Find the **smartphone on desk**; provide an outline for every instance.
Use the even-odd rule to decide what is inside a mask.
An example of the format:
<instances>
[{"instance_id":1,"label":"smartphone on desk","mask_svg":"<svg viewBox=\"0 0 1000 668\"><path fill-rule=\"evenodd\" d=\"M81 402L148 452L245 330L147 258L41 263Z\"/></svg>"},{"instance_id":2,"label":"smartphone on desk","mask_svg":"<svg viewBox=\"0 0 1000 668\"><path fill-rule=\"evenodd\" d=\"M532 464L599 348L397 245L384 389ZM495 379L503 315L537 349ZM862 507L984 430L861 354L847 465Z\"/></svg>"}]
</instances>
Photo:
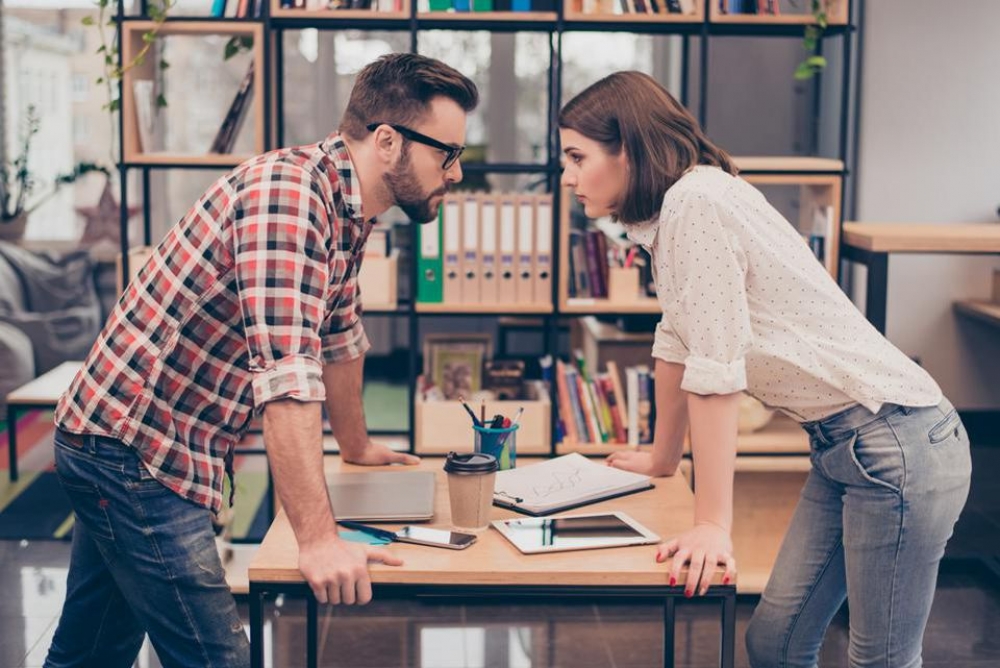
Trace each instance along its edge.
<instances>
[{"instance_id":1,"label":"smartphone on desk","mask_svg":"<svg viewBox=\"0 0 1000 668\"><path fill-rule=\"evenodd\" d=\"M412 525L403 527L395 532L397 541L453 549L465 549L475 542L476 535Z\"/></svg>"},{"instance_id":2,"label":"smartphone on desk","mask_svg":"<svg viewBox=\"0 0 1000 668\"><path fill-rule=\"evenodd\" d=\"M475 535L438 529L410 525L395 531L380 528L349 520L338 520L338 524L350 529L358 530L389 541L401 542L453 549L465 549L477 540Z\"/></svg>"}]
</instances>

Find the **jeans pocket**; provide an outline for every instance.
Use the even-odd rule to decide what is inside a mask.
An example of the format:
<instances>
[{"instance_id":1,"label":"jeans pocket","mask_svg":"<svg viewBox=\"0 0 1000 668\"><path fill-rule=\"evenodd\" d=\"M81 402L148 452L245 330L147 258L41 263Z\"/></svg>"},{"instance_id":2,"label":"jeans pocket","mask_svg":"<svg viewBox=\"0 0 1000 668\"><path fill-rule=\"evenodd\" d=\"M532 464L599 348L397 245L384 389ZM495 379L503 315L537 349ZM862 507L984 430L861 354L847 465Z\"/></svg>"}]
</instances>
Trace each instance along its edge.
<instances>
[{"instance_id":1,"label":"jeans pocket","mask_svg":"<svg viewBox=\"0 0 1000 668\"><path fill-rule=\"evenodd\" d=\"M952 409L948 414L931 428L928 433L928 439L931 444L937 444L942 442L951 437L957 438L960 436L961 420L956 409Z\"/></svg>"},{"instance_id":2,"label":"jeans pocket","mask_svg":"<svg viewBox=\"0 0 1000 668\"><path fill-rule=\"evenodd\" d=\"M890 490L897 494L901 493L905 477L905 466L900 444L893 430L886 420L882 419L871 425L862 432L855 432L848 445L850 457L861 476L868 482Z\"/></svg>"},{"instance_id":3,"label":"jeans pocket","mask_svg":"<svg viewBox=\"0 0 1000 668\"><path fill-rule=\"evenodd\" d=\"M77 479L70 479L60 474L60 482L70 501L78 521L82 522L91 536L113 542L114 538L111 522L107 509L110 502L100 491L96 485Z\"/></svg>"}]
</instances>

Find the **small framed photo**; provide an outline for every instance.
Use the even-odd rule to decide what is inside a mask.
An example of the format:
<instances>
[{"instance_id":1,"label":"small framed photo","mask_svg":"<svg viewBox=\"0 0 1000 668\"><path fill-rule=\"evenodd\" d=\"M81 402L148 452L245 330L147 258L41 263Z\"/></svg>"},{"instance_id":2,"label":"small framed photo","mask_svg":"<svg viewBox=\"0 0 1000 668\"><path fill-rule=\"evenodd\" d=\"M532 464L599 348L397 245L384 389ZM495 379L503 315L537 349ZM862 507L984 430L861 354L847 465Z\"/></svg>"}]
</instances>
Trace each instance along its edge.
<instances>
[{"instance_id":1,"label":"small framed photo","mask_svg":"<svg viewBox=\"0 0 1000 668\"><path fill-rule=\"evenodd\" d=\"M440 389L446 400L457 400L460 396L468 398L483 388L483 366L485 361L492 357L492 338L487 334L465 334L461 335L448 334L444 335L427 335L424 340L424 374L436 387Z\"/></svg>"}]
</instances>

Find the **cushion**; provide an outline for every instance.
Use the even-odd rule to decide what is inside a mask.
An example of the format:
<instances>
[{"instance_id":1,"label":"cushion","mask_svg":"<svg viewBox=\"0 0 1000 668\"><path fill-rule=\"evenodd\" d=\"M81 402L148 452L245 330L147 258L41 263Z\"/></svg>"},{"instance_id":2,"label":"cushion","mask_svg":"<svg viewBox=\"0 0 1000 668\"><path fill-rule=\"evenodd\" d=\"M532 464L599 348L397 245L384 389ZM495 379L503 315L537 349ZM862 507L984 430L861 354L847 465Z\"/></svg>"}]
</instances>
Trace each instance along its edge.
<instances>
[{"instance_id":1,"label":"cushion","mask_svg":"<svg viewBox=\"0 0 1000 668\"><path fill-rule=\"evenodd\" d=\"M41 313L58 311L71 307L98 303L92 276L92 262L87 250L78 250L60 256L30 251L10 243L0 241L0 262L5 261L18 279L23 293L22 310Z\"/></svg>"},{"instance_id":2,"label":"cushion","mask_svg":"<svg viewBox=\"0 0 1000 668\"><path fill-rule=\"evenodd\" d=\"M6 394L36 377L33 359L32 343L26 334L11 325L0 322L0 420L6 419Z\"/></svg>"}]
</instances>

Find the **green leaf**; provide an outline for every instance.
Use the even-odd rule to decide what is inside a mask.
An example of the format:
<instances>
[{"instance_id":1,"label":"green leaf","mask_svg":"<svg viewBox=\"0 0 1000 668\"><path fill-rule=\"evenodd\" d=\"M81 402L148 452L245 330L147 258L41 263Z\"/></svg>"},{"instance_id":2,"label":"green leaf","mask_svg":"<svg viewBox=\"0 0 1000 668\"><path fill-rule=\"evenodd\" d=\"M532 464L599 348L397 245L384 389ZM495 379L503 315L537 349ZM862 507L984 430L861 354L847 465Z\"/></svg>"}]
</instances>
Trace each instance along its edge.
<instances>
[{"instance_id":1,"label":"green leaf","mask_svg":"<svg viewBox=\"0 0 1000 668\"><path fill-rule=\"evenodd\" d=\"M147 44L152 43L155 39L155 33L151 32L145 32L142 36L143 42Z\"/></svg>"},{"instance_id":2,"label":"green leaf","mask_svg":"<svg viewBox=\"0 0 1000 668\"><path fill-rule=\"evenodd\" d=\"M159 63L159 67L161 70L165 70L169 68L170 67L169 63L165 60L161 59Z\"/></svg>"},{"instance_id":3,"label":"green leaf","mask_svg":"<svg viewBox=\"0 0 1000 668\"><path fill-rule=\"evenodd\" d=\"M82 25L87 26L93 26L95 23L94 17L89 15L88 16L84 16L81 20Z\"/></svg>"},{"instance_id":4,"label":"green leaf","mask_svg":"<svg viewBox=\"0 0 1000 668\"><path fill-rule=\"evenodd\" d=\"M806 80L811 78L815 75L815 70L805 62L801 62L797 67L794 73L794 79L799 80Z\"/></svg>"},{"instance_id":5,"label":"green leaf","mask_svg":"<svg viewBox=\"0 0 1000 668\"><path fill-rule=\"evenodd\" d=\"M827 65L827 61L825 57L816 55L810 57L805 60L805 64L817 70L824 69Z\"/></svg>"},{"instance_id":6,"label":"green leaf","mask_svg":"<svg viewBox=\"0 0 1000 668\"><path fill-rule=\"evenodd\" d=\"M110 0L98 0L98 7L102 9L104 9L108 7Z\"/></svg>"},{"instance_id":7,"label":"green leaf","mask_svg":"<svg viewBox=\"0 0 1000 668\"><path fill-rule=\"evenodd\" d=\"M225 45L224 50L224 60L228 60L239 52L239 45L236 37L231 37Z\"/></svg>"},{"instance_id":8,"label":"green leaf","mask_svg":"<svg viewBox=\"0 0 1000 668\"><path fill-rule=\"evenodd\" d=\"M117 112L120 107L120 99L116 98L117 99L112 100L108 103L108 107L111 112Z\"/></svg>"},{"instance_id":9,"label":"green leaf","mask_svg":"<svg viewBox=\"0 0 1000 668\"><path fill-rule=\"evenodd\" d=\"M96 79L96 84L100 85L104 83L105 79L102 77L100 77Z\"/></svg>"},{"instance_id":10,"label":"green leaf","mask_svg":"<svg viewBox=\"0 0 1000 668\"><path fill-rule=\"evenodd\" d=\"M106 52L107 48L107 46L103 44L94 52L100 54L101 53Z\"/></svg>"},{"instance_id":11,"label":"green leaf","mask_svg":"<svg viewBox=\"0 0 1000 668\"><path fill-rule=\"evenodd\" d=\"M156 104L157 108L164 108L168 106L165 96L161 93L157 95Z\"/></svg>"}]
</instances>

